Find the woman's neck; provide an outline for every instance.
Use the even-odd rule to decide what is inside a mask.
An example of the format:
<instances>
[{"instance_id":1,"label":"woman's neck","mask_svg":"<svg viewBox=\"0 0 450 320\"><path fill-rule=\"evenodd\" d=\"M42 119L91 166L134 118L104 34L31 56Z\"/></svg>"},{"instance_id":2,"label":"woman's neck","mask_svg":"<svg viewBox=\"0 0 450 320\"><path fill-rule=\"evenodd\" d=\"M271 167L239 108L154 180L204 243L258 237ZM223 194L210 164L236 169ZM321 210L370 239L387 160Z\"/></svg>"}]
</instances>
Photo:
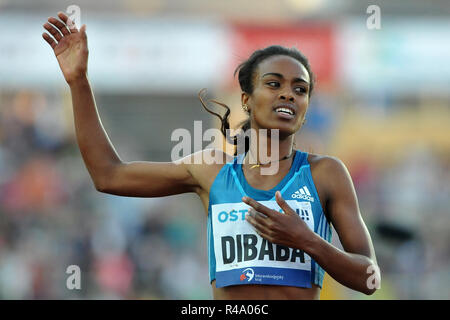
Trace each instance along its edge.
<instances>
[{"instance_id":1,"label":"woman's neck","mask_svg":"<svg viewBox=\"0 0 450 320\"><path fill-rule=\"evenodd\" d=\"M262 136L256 133L256 137L252 137L251 139L249 150L246 155L243 163L245 167L252 168L258 167L261 169L266 169L267 174L276 174L280 166L290 165L291 161L283 161L292 158L294 151L293 149L294 135L289 136L284 139L279 139L279 136L274 137L270 135ZM260 172L264 175L263 171Z\"/></svg>"}]
</instances>

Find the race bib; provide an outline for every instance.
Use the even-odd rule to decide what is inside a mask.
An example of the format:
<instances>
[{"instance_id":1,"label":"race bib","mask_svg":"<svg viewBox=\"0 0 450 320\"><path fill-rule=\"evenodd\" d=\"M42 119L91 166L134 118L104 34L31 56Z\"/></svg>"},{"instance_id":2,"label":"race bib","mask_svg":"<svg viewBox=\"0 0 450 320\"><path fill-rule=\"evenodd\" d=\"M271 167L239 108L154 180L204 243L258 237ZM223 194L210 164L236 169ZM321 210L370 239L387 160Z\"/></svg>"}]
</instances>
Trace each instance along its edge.
<instances>
[{"instance_id":1,"label":"race bib","mask_svg":"<svg viewBox=\"0 0 450 320\"><path fill-rule=\"evenodd\" d=\"M216 287L246 284L266 284L305 287L311 288L311 258L301 250L271 243L258 235L250 223L244 220L250 206L242 202L236 203L215 204L211 207L216 265ZM314 231L314 219L310 203L293 200L286 200L287 204L300 216L310 229ZM283 214L276 201L260 201L260 203Z\"/></svg>"}]
</instances>

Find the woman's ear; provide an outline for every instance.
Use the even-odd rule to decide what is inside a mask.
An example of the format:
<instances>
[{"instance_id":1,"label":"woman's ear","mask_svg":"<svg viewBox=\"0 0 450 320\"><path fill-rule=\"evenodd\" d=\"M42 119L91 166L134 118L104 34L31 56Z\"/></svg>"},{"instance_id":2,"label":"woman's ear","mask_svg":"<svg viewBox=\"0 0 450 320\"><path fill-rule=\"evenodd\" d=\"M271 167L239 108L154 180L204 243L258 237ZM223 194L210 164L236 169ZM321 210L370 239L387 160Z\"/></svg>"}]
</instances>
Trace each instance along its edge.
<instances>
[{"instance_id":1,"label":"woman's ear","mask_svg":"<svg viewBox=\"0 0 450 320\"><path fill-rule=\"evenodd\" d=\"M248 112L250 111L250 107L248 103L250 98L250 97L247 93L243 92L241 94L241 101L242 107L244 110L244 111Z\"/></svg>"}]
</instances>

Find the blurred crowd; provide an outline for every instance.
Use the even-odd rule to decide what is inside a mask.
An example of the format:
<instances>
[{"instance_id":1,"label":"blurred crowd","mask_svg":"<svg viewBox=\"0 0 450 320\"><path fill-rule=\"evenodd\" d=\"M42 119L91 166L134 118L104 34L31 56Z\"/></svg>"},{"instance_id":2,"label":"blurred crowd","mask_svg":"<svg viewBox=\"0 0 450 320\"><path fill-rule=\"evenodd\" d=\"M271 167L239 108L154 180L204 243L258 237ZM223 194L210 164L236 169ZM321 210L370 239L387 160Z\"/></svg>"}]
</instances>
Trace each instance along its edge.
<instances>
[{"instance_id":1,"label":"blurred crowd","mask_svg":"<svg viewBox=\"0 0 450 320\"><path fill-rule=\"evenodd\" d=\"M22 91L0 94L0 299L49 299L92 298L96 299L141 298L210 298L204 240L200 230L204 215L197 209L191 196L160 199L138 199L109 196L96 191L84 166L76 144L70 116L70 105L64 106L63 96L47 96L41 93ZM67 267L77 265L81 271L81 290L69 290L66 285Z\"/></svg>"},{"instance_id":2,"label":"blurred crowd","mask_svg":"<svg viewBox=\"0 0 450 320\"><path fill-rule=\"evenodd\" d=\"M206 250L206 218L199 200L194 194L154 199L139 199L105 195L96 191L81 158L75 139L70 99L67 92L46 93L34 91L17 90L0 93L0 299L208 299L212 297L209 283ZM353 178L363 216L372 236L382 274L382 289L370 298L381 299L449 299L450 272L449 163L450 150L446 147L430 147L427 143L396 145L390 150L374 153L376 141L366 141L365 149L345 149L333 144L343 137L357 118L348 118L349 109L332 107L331 98L319 94L310 107L306 126L297 137L297 146L318 153L332 153L344 160ZM363 299L367 297L339 285L327 276L321 298L346 299ZM81 290L70 290L67 286L67 268L72 265L80 266L81 274ZM333 243L339 247L338 236L334 234ZM142 154L140 160L148 159L152 155ZM350 132L355 137L364 132Z\"/></svg>"}]
</instances>

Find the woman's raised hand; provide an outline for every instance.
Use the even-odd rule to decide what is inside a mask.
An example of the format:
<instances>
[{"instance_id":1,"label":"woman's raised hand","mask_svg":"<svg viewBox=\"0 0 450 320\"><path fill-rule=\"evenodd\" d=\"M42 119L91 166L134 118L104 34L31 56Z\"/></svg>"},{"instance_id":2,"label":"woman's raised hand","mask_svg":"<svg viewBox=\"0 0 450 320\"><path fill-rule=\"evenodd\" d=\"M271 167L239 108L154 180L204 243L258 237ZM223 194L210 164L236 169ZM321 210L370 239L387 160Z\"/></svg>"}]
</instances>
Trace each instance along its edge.
<instances>
[{"instance_id":1,"label":"woman's raised hand","mask_svg":"<svg viewBox=\"0 0 450 320\"><path fill-rule=\"evenodd\" d=\"M65 79L69 85L77 79L81 79L87 75L87 70L88 52L86 30L86 25L81 26L80 30L78 30L73 22L63 13L59 11L58 16L60 20L51 16L43 26L47 30L42 35L44 39L52 48L54 52ZM49 33L53 36L52 38Z\"/></svg>"}]
</instances>

